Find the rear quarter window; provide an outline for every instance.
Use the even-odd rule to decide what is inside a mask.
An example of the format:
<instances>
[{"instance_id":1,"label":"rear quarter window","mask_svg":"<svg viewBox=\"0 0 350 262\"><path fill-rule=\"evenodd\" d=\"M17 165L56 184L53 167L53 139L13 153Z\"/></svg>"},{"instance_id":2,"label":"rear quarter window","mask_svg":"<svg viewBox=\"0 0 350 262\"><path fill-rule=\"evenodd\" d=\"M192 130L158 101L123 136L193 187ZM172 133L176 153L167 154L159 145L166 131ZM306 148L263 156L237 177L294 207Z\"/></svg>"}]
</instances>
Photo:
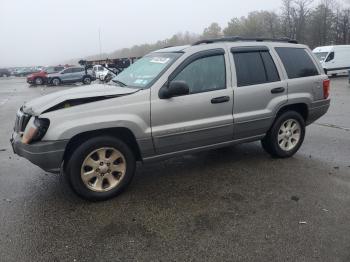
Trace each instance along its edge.
<instances>
[{"instance_id":1,"label":"rear quarter window","mask_svg":"<svg viewBox=\"0 0 350 262\"><path fill-rule=\"evenodd\" d=\"M299 48L277 47L275 49L281 59L287 73L289 79L306 77L310 76L319 75L317 68L310 56L306 50L307 49Z\"/></svg>"}]
</instances>

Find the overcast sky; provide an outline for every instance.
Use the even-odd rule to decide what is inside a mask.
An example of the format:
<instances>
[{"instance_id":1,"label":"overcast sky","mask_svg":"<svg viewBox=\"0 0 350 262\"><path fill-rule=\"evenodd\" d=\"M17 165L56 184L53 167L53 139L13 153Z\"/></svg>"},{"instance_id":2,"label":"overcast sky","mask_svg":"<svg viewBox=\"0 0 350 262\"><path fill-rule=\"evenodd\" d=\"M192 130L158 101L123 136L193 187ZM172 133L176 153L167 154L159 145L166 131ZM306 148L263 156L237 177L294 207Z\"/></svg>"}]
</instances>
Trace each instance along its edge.
<instances>
[{"instance_id":1,"label":"overcast sky","mask_svg":"<svg viewBox=\"0 0 350 262\"><path fill-rule=\"evenodd\" d=\"M48 65L99 53L99 27L101 31L102 52L110 52L125 47L129 47L136 44L149 43L170 37L175 33L188 31L200 34L211 22L218 22L223 28L231 18L246 15L249 11L260 10L279 11L281 0L170 0L36 0L0 0L0 66Z\"/></svg>"}]
</instances>

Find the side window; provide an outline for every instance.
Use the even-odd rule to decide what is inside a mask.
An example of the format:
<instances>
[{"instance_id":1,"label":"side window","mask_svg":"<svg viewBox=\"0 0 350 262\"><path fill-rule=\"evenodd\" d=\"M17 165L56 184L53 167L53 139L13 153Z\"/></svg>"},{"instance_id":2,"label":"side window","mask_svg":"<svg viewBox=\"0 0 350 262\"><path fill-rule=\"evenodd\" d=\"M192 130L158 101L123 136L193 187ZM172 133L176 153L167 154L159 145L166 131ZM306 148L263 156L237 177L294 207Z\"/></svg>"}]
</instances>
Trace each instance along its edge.
<instances>
[{"instance_id":1,"label":"side window","mask_svg":"<svg viewBox=\"0 0 350 262\"><path fill-rule=\"evenodd\" d=\"M273 82L280 81L280 78L275 64L271 56L268 52L262 52L259 54L261 54L266 71L267 79L268 82Z\"/></svg>"},{"instance_id":2,"label":"side window","mask_svg":"<svg viewBox=\"0 0 350 262\"><path fill-rule=\"evenodd\" d=\"M233 53L234 60L236 69L237 79L237 87L244 86L253 85L266 83L280 81L278 72L269 52L265 51L253 51L251 52L241 52Z\"/></svg>"},{"instance_id":3,"label":"side window","mask_svg":"<svg viewBox=\"0 0 350 262\"><path fill-rule=\"evenodd\" d=\"M333 60L335 56L335 53L333 52L331 52L328 56L325 62L328 62Z\"/></svg>"},{"instance_id":4,"label":"side window","mask_svg":"<svg viewBox=\"0 0 350 262\"><path fill-rule=\"evenodd\" d=\"M204 57L196 60L191 63L184 68L173 80L176 81L185 81L189 86L191 94L210 91L214 90L225 89L226 87L226 71L224 55L213 55L215 56Z\"/></svg>"},{"instance_id":5,"label":"side window","mask_svg":"<svg viewBox=\"0 0 350 262\"><path fill-rule=\"evenodd\" d=\"M72 72L75 73L81 72L85 69L81 68L72 68Z\"/></svg>"},{"instance_id":6,"label":"side window","mask_svg":"<svg viewBox=\"0 0 350 262\"><path fill-rule=\"evenodd\" d=\"M72 73L73 72L73 68L69 68L65 70L64 71L65 75L67 73Z\"/></svg>"},{"instance_id":7,"label":"side window","mask_svg":"<svg viewBox=\"0 0 350 262\"><path fill-rule=\"evenodd\" d=\"M289 79L305 77L319 75L318 71L314 63L309 55L305 49L299 48L277 47L276 46L276 50L287 72Z\"/></svg>"}]
</instances>

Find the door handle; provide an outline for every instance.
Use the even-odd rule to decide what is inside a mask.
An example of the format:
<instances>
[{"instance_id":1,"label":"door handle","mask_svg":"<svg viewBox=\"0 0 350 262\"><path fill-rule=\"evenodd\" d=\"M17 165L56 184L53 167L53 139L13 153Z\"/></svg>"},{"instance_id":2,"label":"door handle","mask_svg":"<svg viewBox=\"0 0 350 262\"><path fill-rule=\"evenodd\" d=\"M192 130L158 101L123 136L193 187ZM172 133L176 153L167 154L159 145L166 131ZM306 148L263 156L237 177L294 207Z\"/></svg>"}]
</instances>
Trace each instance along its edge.
<instances>
[{"instance_id":1,"label":"door handle","mask_svg":"<svg viewBox=\"0 0 350 262\"><path fill-rule=\"evenodd\" d=\"M221 96L223 97L219 97L211 99L211 103L214 104L222 103L230 101L230 97L228 96Z\"/></svg>"},{"instance_id":2,"label":"door handle","mask_svg":"<svg viewBox=\"0 0 350 262\"><path fill-rule=\"evenodd\" d=\"M285 89L284 87L279 87L277 88L273 88L271 91L272 94L281 93L282 93L286 90Z\"/></svg>"}]
</instances>

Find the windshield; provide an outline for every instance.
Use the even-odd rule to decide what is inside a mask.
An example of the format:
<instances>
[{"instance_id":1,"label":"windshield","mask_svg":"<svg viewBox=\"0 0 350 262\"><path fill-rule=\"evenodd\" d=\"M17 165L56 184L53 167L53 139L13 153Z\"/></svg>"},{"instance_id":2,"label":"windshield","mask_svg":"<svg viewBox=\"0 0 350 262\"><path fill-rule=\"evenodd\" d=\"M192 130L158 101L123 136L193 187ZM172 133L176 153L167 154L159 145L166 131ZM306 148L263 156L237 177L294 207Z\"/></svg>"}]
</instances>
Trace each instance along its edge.
<instances>
[{"instance_id":1,"label":"windshield","mask_svg":"<svg viewBox=\"0 0 350 262\"><path fill-rule=\"evenodd\" d=\"M314 52L314 53L319 60L320 62L321 60L321 62L325 60L328 54L328 52Z\"/></svg>"},{"instance_id":2,"label":"windshield","mask_svg":"<svg viewBox=\"0 0 350 262\"><path fill-rule=\"evenodd\" d=\"M135 87L145 89L143 88L148 88L151 83L165 70L179 57L183 54L180 53L152 53L140 59L122 72L112 79L113 83L122 86Z\"/></svg>"}]
</instances>

